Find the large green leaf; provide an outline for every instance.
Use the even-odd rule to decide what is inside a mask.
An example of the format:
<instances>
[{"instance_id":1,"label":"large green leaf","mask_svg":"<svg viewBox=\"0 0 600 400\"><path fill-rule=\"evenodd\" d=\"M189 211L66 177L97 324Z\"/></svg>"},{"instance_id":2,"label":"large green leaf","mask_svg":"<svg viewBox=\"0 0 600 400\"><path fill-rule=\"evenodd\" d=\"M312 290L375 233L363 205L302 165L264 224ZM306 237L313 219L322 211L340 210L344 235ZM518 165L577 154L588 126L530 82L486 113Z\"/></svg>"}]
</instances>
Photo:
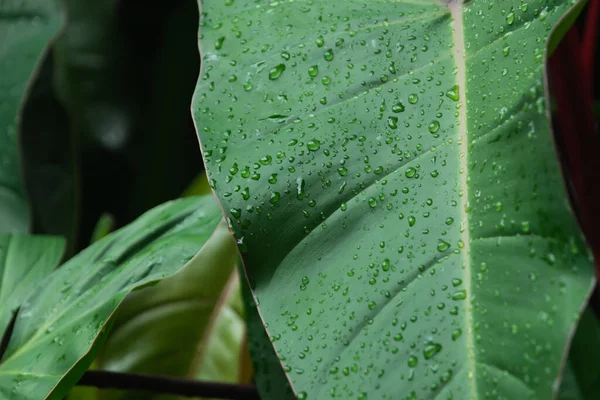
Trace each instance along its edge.
<instances>
[{"instance_id":1,"label":"large green leaf","mask_svg":"<svg viewBox=\"0 0 600 400\"><path fill-rule=\"evenodd\" d=\"M238 239L259 311L294 390L300 398L455 399L550 399L556 394L565 346L593 283L592 266L568 202L553 148L545 107L543 69L546 40L554 24L573 3L565 0L516 1L328 1L204 0L201 31L202 75L192 104L210 178Z\"/></svg>"},{"instance_id":2,"label":"large green leaf","mask_svg":"<svg viewBox=\"0 0 600 400\"><path fill-rule=\"evenodd\" d=\"M14 314L32 290L36 286L57 266L63 253L64 241L57 237L32 236L5 234L0 234L0 338L2 338L8 325Z\"/></svg>"},{"instance_id":3,"label":"large green leaf","mask_svg":"<svg viewBox=\"0 0 600 400\"><path fill-rule=\"evenodd\" d=\"M0 398L40 400L46 397L60 399L85 371L92 361L98 346L93 347L106 336L98 338L101 331L106 332L110 317L126 295L132 290L157 281L176 272L189 262L204 245L222 217L211 195L184 199L166 204L149 211L131 224L97 242L70 260L38 286L23 304L18 314L13 332L0 366Z\"/></svg>"},{"instance_id":4,"label":"large green leaf","mask_svg":"<svg viewBox=\"0 0 600 400\"><path fill-rule=\"evenodd\" d=\"M237 252L224 220L215 231L210 239L194 259L179 273L163 281L160 285L143 289L129 295L121 307L113 328L95 364L95 368L114 371L186 377L194 378L198 376L224 381L231 377L230 371L237 371L236 359L240 351L240 345L244 330L243 320L229 315L233 311L227 306L232 289L239 289L239 285L228 284L238 261ZM143 392L102 391L100 399L136 399L173 398ZM218 363L218 357L230 355L234 360L223 373L218 373L218 366L211 364L211 360ZM230 345L224 348L219 347L219 343L213 344L223 350L223 354L210 354L210 346L216 334ZM234 325L223 326L222 317ZM233 372L234 382L237 376Z\"/></svg>"},{"instance_id":5,"label":"large green leaf","mask_svg":"<svg viewBox=\"0 0 600 400\"><path fill-rule=\"evenodd\" d=\"M18 127L20 123L18 115L22 101L26 94L30 77L34 72L37 64L48 43L57 33L62 25L63 15L57 0L27 0L23 1L7 0L0 4L0 71L0 159L2 163L0 170L0 232L23 232L27 230L29 221L28 208L23 189L18 156Z\"/></svg>"}]
</instances>

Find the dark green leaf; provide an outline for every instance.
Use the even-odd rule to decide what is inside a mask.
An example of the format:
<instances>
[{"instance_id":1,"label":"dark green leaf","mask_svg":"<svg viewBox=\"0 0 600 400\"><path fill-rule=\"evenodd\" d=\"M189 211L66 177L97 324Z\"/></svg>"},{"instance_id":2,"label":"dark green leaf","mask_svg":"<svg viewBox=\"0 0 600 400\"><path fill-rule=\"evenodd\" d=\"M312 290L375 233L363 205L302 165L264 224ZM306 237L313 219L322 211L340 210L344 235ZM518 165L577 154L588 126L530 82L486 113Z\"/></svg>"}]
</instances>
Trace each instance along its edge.
<instances>
[{"instance_id":1,"label":"dark green leaf","mask_svg":"<svg viewBox=\"0 0 600 400\"><path fill-rule=\"evenodd\" d=\"M64 33L54 47L56 80L59 96L73 121L74 136L64 147L76 145L82 186L80 199L82 212L80 248L85 246L100 215L109 211L115 218L117 227L127 223L146 210L165 201L178 197L202 167L194 137L189 105L199 66L196 39L198 13L193 0L165 2L150 5L142 1L126 1L67 0L69 20Z\"/></svg>"},{"instance_id":2,"label":"dark green leaf","mask_svg":"<svg viewBox=\"0 0 600 400\"><path fill-rule=\"evenodd\" d=\"M69 259L74 253L78 225L79 195L77 180L77 169L71 122L64 107L58 99L54 89L53 79L53 52L49 51L42 61L37 76L32 80L30 92L23 107L20 135L20 146L24 184L28 197L31 213L31 230L35 233L55 235L65 237L67 245L66 255Z\"/></svg>"},{"instance_id":3,"label":"dark green leaf","mask_svg":"<svg viewBox=\"0 0 600 400\"><path fill-rule=\"evenodd\" d=\"M50 40L58 33L63 21L63 14L57 0L26 0L24 1L3 1L0 5L0 37L2 41L0 48L0 158L2 166L0 170L0 232L24 232L28 230L29 218L28 206L25 197L18 156L18 133L21 123L19 115L21 104L27 93L29 79L34 73L37 65Z\"/></svg>"}]
</instances>

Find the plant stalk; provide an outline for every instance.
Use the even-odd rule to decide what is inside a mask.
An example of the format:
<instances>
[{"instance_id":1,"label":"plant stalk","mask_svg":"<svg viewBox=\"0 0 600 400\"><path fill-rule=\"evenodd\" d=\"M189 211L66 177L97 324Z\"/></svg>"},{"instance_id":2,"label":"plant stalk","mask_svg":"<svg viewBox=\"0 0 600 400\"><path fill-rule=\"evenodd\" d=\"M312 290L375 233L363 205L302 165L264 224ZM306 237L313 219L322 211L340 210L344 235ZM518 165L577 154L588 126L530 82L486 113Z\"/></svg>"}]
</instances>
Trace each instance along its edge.
<instances>
[{"instance_id":1,"label":"plant stalk","mask_svg":"<svg viewBox=\"0 0 600 400\"><path fill-rule=\"evenodd\" d=\"M187 397L198 397L222 399L228 399L261 400L255 386L213 382L209 382L173 377L147 375L106 371L97 371L91 370L86 372L76 385L81 386L89 386L106 389L136 390L175 395Z\"/></svg>"}]
</instances>

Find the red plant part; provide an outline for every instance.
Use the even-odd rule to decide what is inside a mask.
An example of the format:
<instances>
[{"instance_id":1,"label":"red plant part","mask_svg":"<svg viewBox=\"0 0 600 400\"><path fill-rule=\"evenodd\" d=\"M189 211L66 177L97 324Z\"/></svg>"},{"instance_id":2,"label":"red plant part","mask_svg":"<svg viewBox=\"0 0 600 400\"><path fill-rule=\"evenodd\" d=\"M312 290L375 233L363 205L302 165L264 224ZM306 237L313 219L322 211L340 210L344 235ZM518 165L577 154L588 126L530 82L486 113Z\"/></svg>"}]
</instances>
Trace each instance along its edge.
<instances>
[{"instance_id":1,"label":"red plant part","mask_svg":"<svg viewBox=\"0 0 600 400\"><path fill-rule=\"evenodd\" d=\"M547 70L552 97L555 101L557 111L553 114L554 136L557 149L563 165L563 173L568 185L572 204L583 232L596 260L596 274L600 279L600 213L595 208L600 206L600 143L596 130L596 119L594 113L594 102L593 75L594 55L597 42L597 31L596 24L600 16L600 0L590 0L582 38L579 33L578 26L574 25L567 33L548 61Z\"/></svg>"},{"instance_id":2,"label":"red plant part","mask_svg":"<svg viewBox=\"0 0 600 400\"><path fill-rule=\"evenodd\" d=\"M594 59L598 36L598 22L600 22L600 1L596 0L589 0L587 14L585 20L584 31L581 48L582 66L582 70L585 78L591 88L594 88L593 71Z\"/></svg>"}]
</instances>

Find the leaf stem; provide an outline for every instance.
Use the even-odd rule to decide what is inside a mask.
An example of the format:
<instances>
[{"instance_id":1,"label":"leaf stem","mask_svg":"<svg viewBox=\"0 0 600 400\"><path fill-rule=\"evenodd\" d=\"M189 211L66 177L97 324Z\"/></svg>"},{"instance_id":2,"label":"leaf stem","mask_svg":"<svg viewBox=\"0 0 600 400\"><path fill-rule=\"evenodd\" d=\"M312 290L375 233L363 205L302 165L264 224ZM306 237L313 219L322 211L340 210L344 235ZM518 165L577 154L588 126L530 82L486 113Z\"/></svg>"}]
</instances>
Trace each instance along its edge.
<instances>
[{"instance_id":1,"label":"leaf stem","mask_svg":"<svg viewBox=\"0 0 600 400\"><path fill-rule=\"evenodd\" d=\"M237 399L260 400L257 390L254 386L234 384L201 381L181 378L162 376L157 376L107 371L87 371L76 385L81 386L91 386L99 388L130 390L138 390L189 397L199 397L223 399Z\"/></svg>"}]
</instances>

